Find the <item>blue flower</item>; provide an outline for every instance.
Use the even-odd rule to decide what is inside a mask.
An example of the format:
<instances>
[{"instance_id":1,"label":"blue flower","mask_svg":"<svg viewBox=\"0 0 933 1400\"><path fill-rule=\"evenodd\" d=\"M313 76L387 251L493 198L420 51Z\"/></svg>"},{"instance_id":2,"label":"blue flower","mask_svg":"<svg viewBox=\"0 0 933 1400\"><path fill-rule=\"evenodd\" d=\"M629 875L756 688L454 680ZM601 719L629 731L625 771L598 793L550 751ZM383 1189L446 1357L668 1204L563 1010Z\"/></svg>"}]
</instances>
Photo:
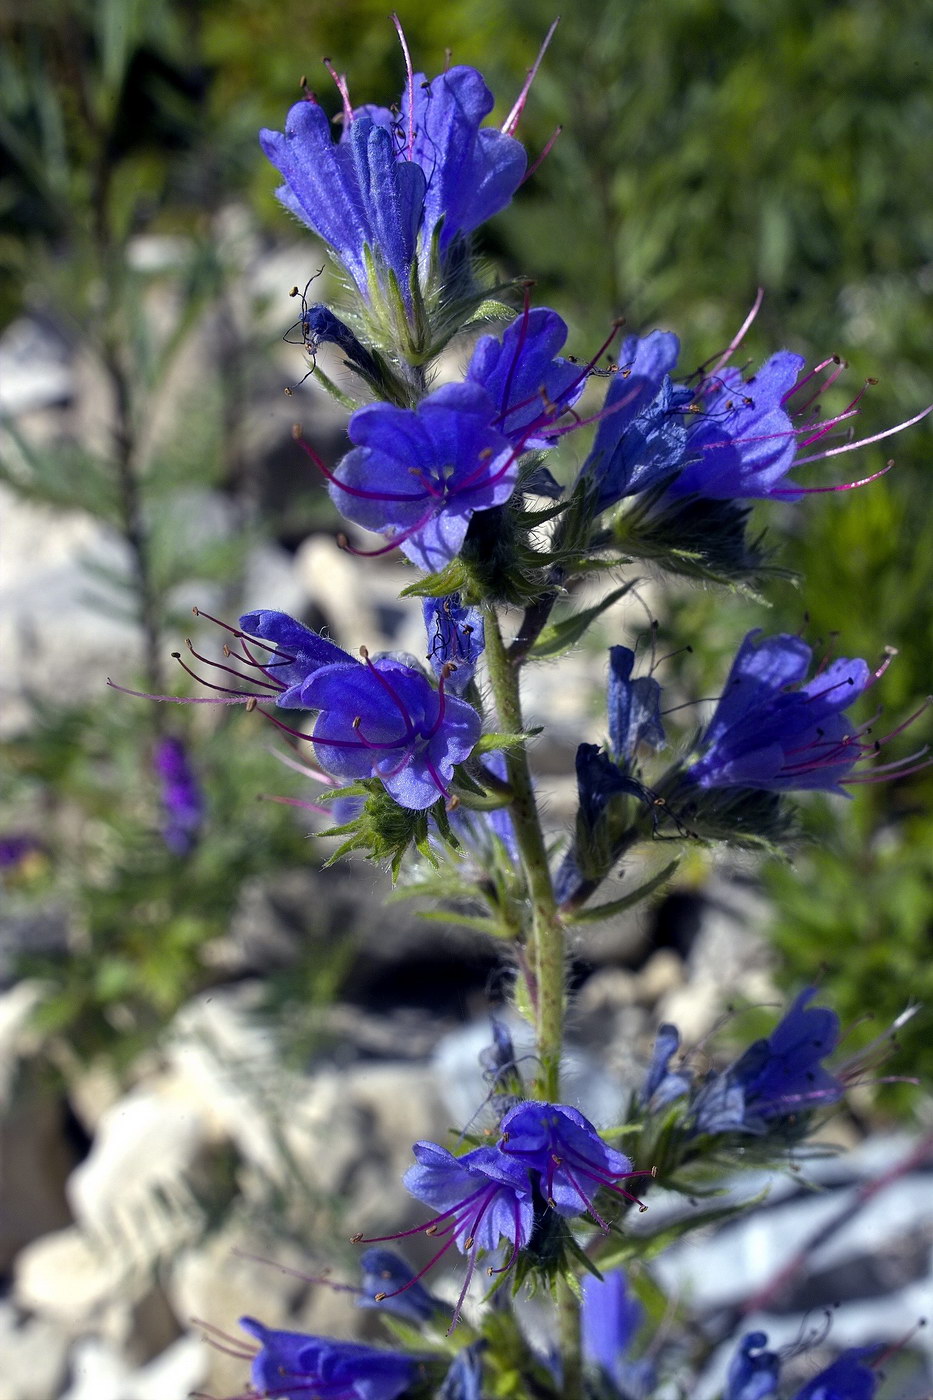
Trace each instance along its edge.
<instances>
[{"instance_id":1,"label":"blue flower","mask_svg":"<svg viewBox=\"0 0 933 1400\"><path fill-rule=\"evenodd\" d=\"M656 750L663 748L666 742L660 711L661 687L651 676L630 679L636 654L622 645L609 648L610 666L608 693L608 707L610 746L615 757L620 761L630 761L640 743L647 743Z\"/></svg>"},{"instance_id":2,"label":"blue flower","mask_svg":"<svg viewBox=\"0 0 933 1400\"><path fill-rule=\"evenodd\" d=\"M784 403L793 395L796 382L805 362L797 355L783 350L771 356L747 382L737 369L727 369L704 382L697 397L703 406L687 436L685 466L668 489L674 498L692 495L721 500L767 498L776 495L789 500L799 496L784 482L797 454L797 433Z\"/></svg>"},{"instance_id":3,"label":"blue flower","mask_svg":"<svg viewBox=\"0 0 933 1400\"><path fill-rule=\"evenodd\" d=\"M843 784L858 761L875 748L860 741L860 732L841 714L868 686L873 676L865 660L837 659L806 681L812 658L811 648L798 637L784 634L768 638L754 630L743 640L711 722L699 742L704 756L687 769L687 777L702 788L737 786L781 792L797 789L817 789L844 794Z\"/></svg>"},{"instance_id":4,"label":"blue flower","mask_svg":"<svg viewBox=\"0 0 933 1400\"><path fill-rule=\"evenodd\" d=\"M620 369L611 380L592 449L579 476L594 487L597 513L627 497L658 490L657 510L689 497L726 502L771 498L794 501L814 490L844 490L849 486L814 488L799 486L787 476L794 467L878 440L874 437L798 457L798 448L811 446L857 413L858 395L835 417L819 419L813 405L839 374L835 369L814 389L811 381L830 361L801 378L804 360L785 349L774 354L746 381L737 368L723 368L723 360L691 387L672 379L679 352L677 336L657 330L645 337L629 336L620 347ZM876 436L886 437L926 416L931 409ZM798 407L793 399L807 384L812 387Z\"/></svg>"},{"instance_id":5,"label":"blue flower","mask_svg":"<svg viewBox=\"0 0 933 1400\"><path fill-rule=\"evenodd\" d=\"M477 859L477 863L482 870L493 857L493 837L502 843L507 856L516 868L520 865L520 855L513 821L507 806L486 811L474 810L462 803L449 813L449 822L457 837ZM501 751L494 751L484 756L482 761L484 769L503 781L507 781L506 755Z\"/></svg>"},{"instance_id":6,"label":"blue flower","mask_svg":"<svg viewBox=\"0 0 933 1400\"><path fill-rule=\"evenodd\" d=\"M539 1177L541 1191L547 1203L561 1216L572 1217L588 1213L603 1229L609 1229L594 1206L595 1198L601 1190L607 1190L630 1201L636 1199L616 1184L633 1173L631 1160L604 1143L594 1126L572 1107L535 1101L526 1101L511 1109L502 1120L500 1148L505 1157L521 1164Z\"/></svg>"},{"instance_id":7,"label":"blue flower","mask_svg":"<svg viewBox=\"0 0 933 1400\"><path fill-rule=\"evenodd\" d=\"M672 333L656 331L643 338L628 336L622 344L619 359L624 368L613 377L607 394L593 447L579 474L593 483L596 490L596 510L601 511L627 496L650 490L676 474L682 468L687 433L681 416L692 395L673 384L670 374L677 362L680 341Z\"/></svg>"},{"instance_id":8,"label":"blue flower","mask_svg":"<svg viewBox=\"0 0 933 1400\"><path fill-rule=\"evenodd\" d=\"M557 313L545 307L525 311L512 322L500 339L492 335L483 336L476 344L466 374L466 380L485 388L496 408L494 427L522 450L543 450L553 446L556 439L548 434L563 413L579 399L585 386L586 375L577 365L557 355L567 338L567 325Z\"/></svg>"},{"instance_id":9,"label":"blue flower","mask_svg":"<svg viewBox=\"0 0 933 1400\"><path fill-rule=\"evenodd\" d=\"M478 385L465 383L442 386L411 411L386 404L367 405L352 415L347 432L357 446L341 460L331 477L330 498L345 517L369 529L390 535L386 550L399 547L412 562L425 571L440 570L460 553L472 513L505 503L512 494L516 483L518 453L492 425L495 409L487 393Z\"/></svg>"},{"instance_id":10,"label":"blue flower","mask_svg":"<svg viewBox=\"0 0 933 1400\"><path fill-rule=\"evenodd\" d=\"M729 1368L724 1400L769 1400L777 1394L782 1359L777 1353L767 1350L767 1334L753 1331L743 1338ZM831 1365L820 1372L795 1393L791 1400L872 1400L877 1386L877 1379L873 1371L864 1363L866 1358L876 1353L876 1347L846 1349Z\"/></svg>"},{"instance_id":11,"label":"blue flower","mask_svg":"<svg viewBox=\"0 0 933 1400\"><path fill-rule=\"evenodd\" d=\"M260 1342L260 1349L251 1364L251 1383L259 1395L284 1400L307 1400L311 1394L318 1400L396 1400L411 1384L416 1372L416 1360L399 1352L382 1351L360 1344L268 1328L253 1318L240 1318L240 1325Z\"/></svg>"},{"instance_id":12,"label":"blue flower","mask_svg":"<svg viewBox=\"0 0 933 1400\"><path fill-rule=\"evenodd\" d=\"M495 103L479 72L459 65L428 83L423 74L411 75L399 112L373 106L351 109L345 93L343 129L335 143L329 119L312 95L290 108L284 134L266 129L259 134L264 153L285 179L277 194L283 205L329 244L369 301L395 287L409 305L411 280L420 265L422 276L429 270L435 236L444 262L453 255L453 244L507 205L525 174L525 150L511 135L481 125ZM371 268L375 269L378 285L373 287Z\"/></svg>"},{"instance_id":13,"label":"blue flower","mask_svg":"<svg viewBox=\"0 0 933 1400\"><path fill-rule=\"evenodd\" d=\"M626 1358L626 1354L644 1320L645 1310L630 1291L624 1272L614 1269L601 1280L587 1273L582 1280L581 1341L585 1361L602 1372L613 1384L619 1395L628 1400L644 1400L653 1390L656 1378L655 1366L648 1360L634 1361Z\"/></svg>"},{"instance_id":14,"label":"blue flower","mask_svg":"<svg viewBox=\"0 0 933 1400\"><path fill-rule=\"evenodd\" d=\"M330 775L347 783L371 777L379 778L398 804L410 810L424 810L441 796L448 797L454 766L468 758L480 735L481 721L476 711L463 700L445 694L443 680L436 691L419 671L389 657L370 661L367 655L364 665L356 662L326 666L313 672L300 691L303 706L320 712L311 736L318 762Z\"/></svg>"},{"instance_id":15,"label":"blue flower","mask_svg":"<svg viewBox=\"0 0 933 1400\"><path fill-rule=\"evenodd\" d=\"M247 660L255 656L256 680L259 685L265 683L266 697L260 689L256 697L274 699L277 705L284 708L303 708L301 690L306 680L318 669L336 664L357 664L347 652L284 613L268 610L255 610L238 619L241 631L272 645L247 652Z\"/></svg>"},{"instance_id":16,"label":"blue flower","mask_svg":"<svg viewBox=\"0 0 933 1400\"><path fill-rule=\"evenodd\" d=\"M357 1300L357 1306L365 1308L379 1308L416 1324L432 1321L445 1306L440 1300L435 1298L420 1284L414 1271L393 1251L382 1248L370 1248L363 1253L360 1260L362 1294Z\"/></svg>"},{"instance_id":17,"label":"blue flower","mask_svg":"<svg viewBox=\"0 0 933 1400\"><path fill-rule=\"evenodd\" d=\"M496 1251L504 1239L512 1246L508 1257L501 1269L488 1268L489 1274L509 1270L531 1237L534 1220L533 1188L527 1170L503 1154L497 1147L478 1147L457 1158L439 1144L418 1141L412 1148L417 1164L407 1170L403 1180L408 1192L438 1212L433 1222L390 1236L364 1240L358 1236L355 1242L376 1243L422 1233L442 1242L434 1256L416 1277L420 1278L455 1245L469 1260L466 1276L453 1314L452 1327L456 1324L480 1255Z\"/></svg>"},{"instance_id":18,"label":"blue flower","mask_svg":"<svg viewBox=\"0 0 933 1400\"><path fill-rule=\"evenodd\" d=\"M162 801L165 815L162 833L166 845L175 855L186 855L195 847L204 817L204 804L201 790L188 759L185 747L178 738L166 737L158 742L152 763L161 784Z\"/></svg>"},{"instance_id":19,"label":"blue flower","mask_svg":"<svg viewBox=\"0 0 933 1400\"><path fill-rule=\"evenodd\" d=\"M680 1034L677 1028L670 1024L662 1024L657 1031L651 1063L646 1078L639 1095L642 1104L656 1110L689 1093L693 1082L693 1075L687 1070L672 1071L669 1066L671 1060L680 1047Z\"/></svg>"},{"instance_id":20,"label":"blue flower","mask_svg":"<svg viewBox=\"0 0 933 1400\"><path fill-rule=\"evenodd\" d=\"M494 98L477 69L456 65L429 82L422 73L413 74L402 97L399 116L380 112L391 121L399 161L412 161L425 173L426 185L421 228L426 243L437 233L442 254L462 235L470 233L507 206L524 177L527 160L522 144L501 130L481 126L494 106Z\"/></svg>"},{"instance_id":21,"label":"blue flower","mask_svg":"<svg viewBox=\"0 0 933 1400\"><path fill-rule=\"evenodd\" d=\"M877 1348L848 1348L832 1363L799 1390L792 1400L872 1400L877 1386L877 1376L864 1362L865 1358L876 1353Z\"/></svg>"},{"instance_id":22,"label":"blue flower","mask_svg":"<svg viewBox=\"0 0 933 1400\"><path fill-rule=\"evenodd\" d=\"M479 608L463 606L458 592L442 598L429 597L423 600L423 611L428 640L428 658L437 677L445 676L448 692L461 696L473 678L478 660L484 649L485 644L483 616Z\"/></svg>"},{"instance_id":23,"label":"blue flower","mask_svg":"<svg viewBox=\"0 0 933 1400\"><path fill-rule=\"evenodd\" d=\"M312 96L292 106L287 116L284 134L266 129L260 133L261 148L286 181L276 193L284 206L330 245L365 297L371 298L374 292L369 273L367 253L374 262L382 289L390 273L403 296L407 295L424 211L426 184L425 171L409 160L401 159L391 132L368 116L357 116L346 124L337 143L333 143L330 119Z\"/></svg>"},{"instance_id":24,"label":"blue flower","mask_svg":"<svg viewBox=\"0 0 933 1400\"><path fill-rule=\"evenodd\" d=\"M697 1130L711 1134L732 1131L762 1133L780 1122L793 1120L822 1106L836 1102L843 1095L843 1086L820 1062L835 1050L839 1036L839 1022L835 1013L826 1008L808 1006L816 992L811 987L801 992L771 1035L752 1044L734 1065L712 1079L699 1090L692 1111Z\"/></svg>"},{"instance_id":25,"label":"blue flower","mask_svg":"<svg viewBox=\"0 0 933 1400\"><path fill-rule=\"evenodd\" d=\"M762 1332L751 1332L741 1339L738 1350L729 1367L724 1400L768 1400L777 1393L780 1371L780 1359L777 1353L767 1350L767 1335Z\"/></svg>"},{"instance_id":26,"label":"blue flower","mask_svg":"<svg viewBox=\"0 0 933 1400\"><path fill-rule=\"evenodd\" d=\"M487 1343L481 1340L467 1347L456 1356L449 1369L437 1394L437 1400L481 1400L482 1384L482 1353Z\"/></svg>"}]
</instances>

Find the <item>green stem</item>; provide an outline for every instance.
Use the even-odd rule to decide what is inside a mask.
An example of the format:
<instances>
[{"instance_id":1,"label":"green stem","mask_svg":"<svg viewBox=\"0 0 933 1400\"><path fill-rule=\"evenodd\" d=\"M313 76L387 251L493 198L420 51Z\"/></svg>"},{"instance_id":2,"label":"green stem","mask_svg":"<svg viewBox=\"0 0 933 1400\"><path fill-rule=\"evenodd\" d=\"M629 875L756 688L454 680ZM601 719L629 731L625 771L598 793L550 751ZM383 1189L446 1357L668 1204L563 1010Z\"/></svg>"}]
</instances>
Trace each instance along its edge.
<instances>
[{"instance_id":1,"label":"green stem","mask_svg":"<svg viewBox=\"0 0 933 1400\"><path fill-rule=\"evenodd\" d=\"M561 1393L564 1400L577 1400L583 1393L581 1326L580 1303L566 1280L562 1278L558 1283L557 1307L562 1375Z\"/></svg>"},{"instance_id":2,"label":"green stem","mask_svg":"<svg viewBox=\"0 0 933 1400\"><path fill-rule=\"evenodd\" d=\"M549 871L548 858L525 748L519 745L505 750L508 779L513 795L510 810L531 906L531 965L535 985L528 988L535 1011L536 1037L540 1069L536 1087L536 1096L548 1101L559 1101L559 1074L563 1037L565 959L564 954L564 927L557 909ZM495 611L488 612L486 624L486 660L502 731L519 734L523 729L519 680L521 658L512 658L506 648Z\"/></svg>"}]
</instances>

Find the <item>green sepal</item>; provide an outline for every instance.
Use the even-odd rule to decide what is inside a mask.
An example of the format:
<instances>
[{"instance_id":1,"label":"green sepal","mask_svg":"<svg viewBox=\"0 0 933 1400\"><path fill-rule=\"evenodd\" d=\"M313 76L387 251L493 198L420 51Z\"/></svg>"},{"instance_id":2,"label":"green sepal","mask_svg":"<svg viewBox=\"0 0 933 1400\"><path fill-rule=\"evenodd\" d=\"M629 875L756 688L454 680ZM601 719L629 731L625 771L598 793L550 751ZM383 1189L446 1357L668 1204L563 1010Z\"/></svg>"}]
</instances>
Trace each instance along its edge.
<instances>
[{"instance_id":1,"label":"green sepal","mask_svg":"<svg viewBox=\"0 0 933 1400\"><path fill-rule=\"evenodd\" d=\"M365 796L365 804L361 813L352 821L325 831L322 836L343 836L347 837L325 864L329 866L354 849L363 851L368 859L388 865L394 882L398 879L404 857L412 846L436 869L439 864L437 854L432 848L429 818L433 817L437 832L446 843L459 851L459 843L451 830L443 797L423 811L413 811L397 804L380 781L373 779L362 781L332 793L327 797Z\"/></svg>"},{"instance_id":2,"label":"green sepal","mask_svg":"<svg viewBox=\"0 0 933 1400\"><path fill-rule=\"evenodd\" d=\"M468 577L462 561L459 557L453 560L440 571L426 575L401 590L400 597L444 597L454 593L463 591L468 581Z\"/></svg>"},{"instance_id":3,"label":"green sepal","mask_svg":"<svg viewBox=\"0 0 933 1400\"><path fill-rule=\"evenodd\" d=\"M663 868L659 873L627 895L615 900L590 908L586 908L570 915L569 922L575 924L582 924L599 922L626 911L652 895L669 880L678 867L680 860L676 858Z\"/></svg>"},{"instance_id":4,"label":"green sepal","mask_svg":"<svg viewBox=\"0 0 933 1400\"><path fill-rule=\"evenodd\" d=\"M603 612L627 594L640 580L634 579L614 590L594 606L565 618L544 628L528 653L531 658L555 657L570 649L581 639L592 622Z\"/></svg>"},{"instance_id":5,"label":"green sepal","mask_svg":"<svg viewBox=\"0 0 933 1400\"><path fill-rule=\"evenodd\" d=\"M513 512L516 523L521 529L532 529L544 524L562 514L566 511L568 502L564 501L559 501L547 507L542 507L535 510L528 510L521 508Z\"/></svg>"},{"instance_id":6,"label":"green sepal","mask_svg":"<svg viewBox=\"0 0 933 1400\"><path fill-rule=\"evenodd\" d=\"M487 733L482 735L473 749L473 754L479 756L491 752L499 751L520 746L528 740L541 732L540 727L517 734L499 733Z\"/></svg>"}]
</instances>

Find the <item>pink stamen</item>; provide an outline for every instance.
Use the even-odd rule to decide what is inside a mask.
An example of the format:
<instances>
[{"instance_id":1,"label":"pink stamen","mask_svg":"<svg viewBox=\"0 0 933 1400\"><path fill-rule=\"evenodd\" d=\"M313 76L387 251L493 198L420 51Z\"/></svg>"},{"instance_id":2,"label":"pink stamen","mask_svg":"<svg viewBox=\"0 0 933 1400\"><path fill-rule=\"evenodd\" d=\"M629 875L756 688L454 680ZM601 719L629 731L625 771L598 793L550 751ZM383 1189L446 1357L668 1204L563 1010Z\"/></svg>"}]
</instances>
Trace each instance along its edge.
<instances>
[{"instance_id":1,"label":"pink stamen","mask_svg":"<svg viewBox=\"0 0 933 1400\"><path fill-rule=\"evenodd\" d=\"M361 647L361 654L367 668L390 697L401 715L405 725L405 740L410 739L415 732L410 713L395 688L388 679L375 665L370 659L368 651Z\"/></svg>"},{"instance_id":2,"label":"pink stamen","mask_svg":"<svg viewBox=\"0 0 933 1400\"><path fill-rule=\"evenodd\" d=\"M323 63L338 90L342 101L344 121L347 128L355 120L355 116L350 99L346 75L339 74L329 58L324 58Z\"/></svg>"},{"instance_id":3,"label":"pink stamen","mask_svg":"<svg viewBox=\"0 0 933 1400\"><path fill-rule=\"evenodd\" d=\"M815 390L807 400L788 411L800 416L810 408L828 388L832 386L847 367L847 362L837 355L832 355L811 370L782 396L781 405L786 405L795 396L818 374L830 365L835 366L827 377Z\"/></svg>"},{"instance_id":4,"label":"pink stamen","mask_svg":"<svg viewBox=\"0 0 933 1400\"><path fill-rule=\"evenodd\" d=\"M764 289L759 287L750 310L738 331L729 345L701 382L700 392L708 392L708 385L711 379L726 365L740 345L757 316L763 300Z\"/></svg>"},{"instance_id":5,"label":"pink stamen","mask_svg":"<svg viewBox=\"0 0 933 1400\"><path fill-rule=\"evenodd\" d=\"M400 546L403 542L415 534L427 524L432 519L436 512L432 507L410 526L399 532L395 533L385 545L371 550L365 550L351 544L348 538L345 534L338 535L338 545L350 553L360 557L378 557L390 553Z\"/></svg>"},{"instance_id":6,"label":"pink stamen","mask_svg":"<svg viewBox=\"0 0 933 1400\"><path fill-rule=\"evenodd\" d=\"M251 680L252 678L244 675L233 667L224 664L218 661L200 654L194 647L190 639L186 639L185 644L192 656L207 666L220 670L238 679ZM284 688L281 683L270 678L265 681L256 680L252 683L258 684L265 689L281 693Z\"/></svg>"},{"instance_id":7,"label":"pink stamen","mask_svg":"<svg viewBox=\"0 0 933 1400\"><path fill-rule=\"evenodd\" d=\"M871 483L887 474L895 465L893 461L889 461L885 467L867 477L849 482L820 487L813 487L795 486L787 488L772 489L769 494L774 497L787 496L795 496L801 494L816 494L842 492L852 490Z\"/></svg>"},{"instance_id":8,"label":"pink stamen","mask_svg":"<svg viewBox=\"0 0 933 1400\"><path fill-rule=\"evenodd\" d=\"M246 704L250 701L266 697L257 697L244 694L237 695L230 698L201 696L195 697L182 697L141 692L120 685L114 682L108 677L106 681L107 686L119 692L138 698L144 698L151 701L185 704Z\"/></svg>"},{"instance_id":9,"label":"pink stamen","mask_svg":"<svg viewBox=\"0 0 933 1400\"><path fill-rule=\"evenodd\" d=\"M560 21L559 15L550 26L533 64L526 72L526 79L513 107L503 123L501 130L504 134L513 135L516 129L527 101L530 90L544 56Z\"/></svg>"},{"instance_id":10,"label":"pink stamen","mask_svg":"<svg viewBox=\"0 0 933 1400\"><path fill-rule=\"evenodd\" d=\"M408 96L408 130L407 145L408 161L413 160L414 142L414 75L412 61L408 45L398 13L392 12L391 19L398 35L404 58L406 71L406 84Z\"/></svg>"},{"instance_id":11,"label":"pink stamen","mask_svg":"<svg viewBox=\"0 0 933 1400\"><path fill-rule=\"evenodd\" d=\"M536 173L553 148L562 133L563 128L560 124L555 129L541 151L526 171L520 183L524 184Z\"/></svg>"},{"instance_id":12,"label":"pink stamen","mask_svg":"<svg viewBox=\"0 0 933 1400\"><path fill-rule=\"evenodd\" d=\"M799 459L795 465L802 465L846 452L875 443L902 431L918 423L928 416L933 410L933 403L915 416L881 432L862 439L856 440L805 458Z\"/></svg>"},{"instance_id":13,"label":"pink stamen","mask_svg":"<svg viewBox=\"0 0 933 1400\"><path fill-rule=\"evenodd\" d=\"M424 499L427 491L414 494L406 493L376 492L354 487L344 483L323 461L297 430L293 436L325 478L348 495L363 499L403 502L408 501L418 501Z\"/></svg>"}]
</instances>

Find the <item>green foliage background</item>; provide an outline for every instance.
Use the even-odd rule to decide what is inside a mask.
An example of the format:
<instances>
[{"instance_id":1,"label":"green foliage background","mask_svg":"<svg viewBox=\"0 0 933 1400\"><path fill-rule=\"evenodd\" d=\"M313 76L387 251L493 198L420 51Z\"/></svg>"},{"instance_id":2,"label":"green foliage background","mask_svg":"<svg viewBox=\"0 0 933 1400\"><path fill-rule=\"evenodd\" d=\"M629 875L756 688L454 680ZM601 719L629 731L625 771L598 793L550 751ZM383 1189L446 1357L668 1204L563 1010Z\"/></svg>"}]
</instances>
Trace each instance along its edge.
<instances>
[{"instance_id":1,"label":"green foliage background","mask_svg":"<svg viewBox=\"0 0 933 1400\"><path fill-rule=\"evenodd\" d=\"M746 345L752 364L781 344L817 360L835 352L850 359L849 398L868 375L881 381L864 398L860 437L912 415L933 399L930 350L933 220L929 191L933 96L928 74L933 4L922 0L613 0L574 7L561 24L529 101L521 133L534 153L560 124L564 134L516 201L484 234L486 251L507 273L535 276L538 299L556 305L571 321L575 349L586 355L618 313L634 328L673 327L685 341L684 363L698 363L728 342L761 284L766 302ZM402 60L382 0L84 0L37 0L32 6L0 9L0 140L6 159L0 185L0 314L51 303L81 325L102 271L118 274L127 239L135 232L186 232L203 255L191 296L215 297L222 272L210 261L211 217L238 200L259 211L270 243L283 237L284 217L273 197L275 180L255 145L257 127L280 125L303 71L326 103L339 104L319 60L326 55L349 76L354 101L391 101L401 88ZM768 507L769 529L803 584L775 583L768 608L695 589L677 592L667 624L672 638L690 638L695 655L678 663L695 694L714 694L736 641L750 625L806 631L839 653L880 658L886 643L900 652L884 680L885 726L902 718L930 690L933 647L933 526L928 486L933 437L928 423L898 439L800 471L812 486L868 475L893 455L897 469L861 493L812 496L794 507ZM889 787L861 788L847 811L817 800L806 808L809 845L767 877L778 904L774 932L791 983L821 975L842 1016L894 1016L911 996L933 1001L930 931L933 912L933 779L927 771ZM549 0L453 0L445 6L406 0L398 6L418 64L431 73L452 57L482 68L505 113L553 15ZM209 456L222 475L226 442L219 426ZM113 307L103 345L120 319Z\"/></svg>"}]
</instances>

